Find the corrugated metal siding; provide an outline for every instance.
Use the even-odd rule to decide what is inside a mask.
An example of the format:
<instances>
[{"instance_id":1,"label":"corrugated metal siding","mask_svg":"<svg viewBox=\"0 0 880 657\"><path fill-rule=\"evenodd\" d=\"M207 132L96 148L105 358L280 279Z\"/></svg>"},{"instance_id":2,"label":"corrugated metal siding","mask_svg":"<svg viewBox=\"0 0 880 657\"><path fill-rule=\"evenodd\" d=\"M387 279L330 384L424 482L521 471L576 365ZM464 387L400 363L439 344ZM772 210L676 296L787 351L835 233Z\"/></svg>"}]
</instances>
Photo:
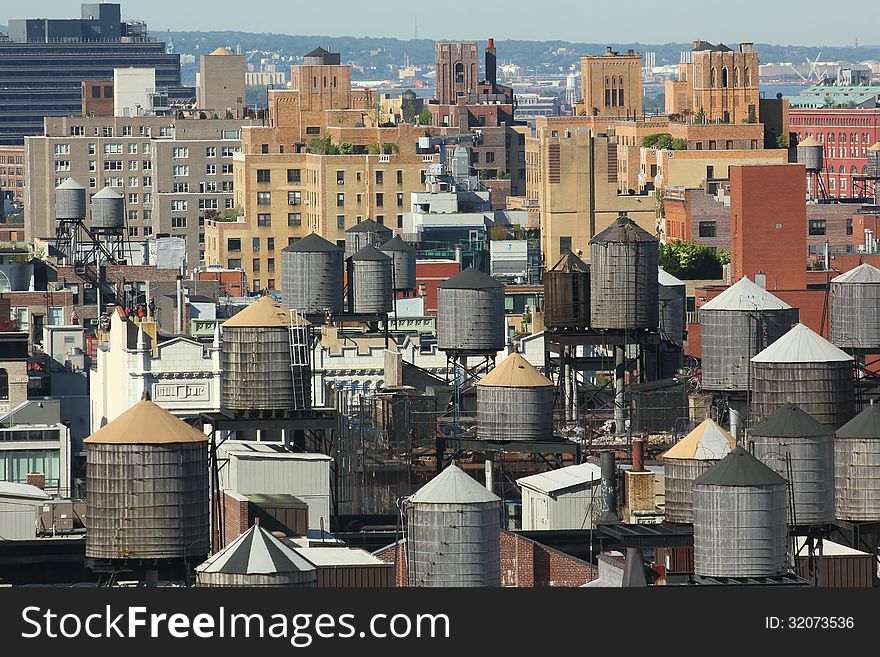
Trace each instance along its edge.
<instances>
[{"instance_id":1,"label":"corrugated metal siding","mask_svg":"<svg viewBox=\"0 0 880 657\"><path fill-rule=\"evenodd\" d=\"M318 566L317 571L317 586L324 588L389 588L395 586L395 579L394 564L388 564L369 566Z\"/></svg>"},{"instance_id":2,"label":"corrugated metal siding","mask_svg":"<svg viewBox=\"0 0 880 657\"><path fill-rule=\"evenodd\" d=\"M545 440L551 438L553 433L553 410L554 388L550 387L516 388L489 386L477 386L477 425L479 439L528 440Z\"/></svg>"},{"instance_id":3,"label":"corrugated metal siding","mask_svg":"<svg viewBox=\"0 0 880 657\"><path fill-rule=\"evenodd\" d=\"M35 526L36 520L36 512L39 504L35 502L31 505L27 500L21 499L13 500L0 500L0 540L19 540L34 539L36 534Z\"/></svg>"},{"instance_id":4,"label":"corrugated metal siding","mask_svg":"<svg viewBox=\"0 0 880 657\"><path fill-rule=\"evenodd\" d=\"M822 423L836 430L854 417L855 411L852 363L848 360L819 363L773 363L753 362L751 368L753 389L752 404L752 425L761 421L786 402L793 403Z\"/></svg>"},{"instance_id":5,"label":"corrugated metal siding","mask_svg":"<svg viewBox=\"0 0 880 657\"><path fill-rule=\"evenodd\" d=\"M522 492L522 530L544 530L587 529L595 526L595 522L603 511L598 481L595 487L589 486L584 489L558 495L554 497L523 487Z\"/></svg>"},{"instance_id":6,"label":"corrugated metal siding","mask_svg":"<svg viewBox=\"0 0 880 657\"><path fill-rule=\"evenodd\" d=\"M677 523L693 523L693 482L695 478L716 464L718 460L674 459L665 460L665 512L667 521Z\"/></svg>"},{"instance_id":7,"label":"corrugated metal siding","mask_svg":"<svg viewBox=\"0 0 880 657\"><path fill-rule=\"evenodd\" d=\"M871 554L859 555L823 556L817 559L820 576L819 587L868 588L873 587L873 578L874 559ZM798 556L798 571L802 577L810 579L808 556Z\"/></svg>"},{"instance_id":8,"label":"corrugated metal siding","mask_svg":"<svg viewBox=\"0 0 880 657\"><path fill-rule=\"evenodd\" d=\"M864 439L838 438L834 441L835 496L836 517L840 519L860 521L880 521L880 440Z\"/></svg>"},{"instance_id":9,"label":"corrugated metal siding","mask_svg":"<svg viewBox=\"0 0 880 657\"><path fill-rule=\"evenodd\" d=\"M847 348L866 349L880 347L880 284L856 283L836 283L832 280L830 295L830 323L831 340L836 346Z\"/></svg>"},{"instance_id":10,"label":"corrugated metal siding","mask_svg":"<svg viewBox=\"0 0 880 657\"><path fill-rule=\"evenodd\" d=\"M304 572L254 575L198 572L196 576L196 587L315 587L317 578L315 569Z\"/></svg>"}]
</instances>

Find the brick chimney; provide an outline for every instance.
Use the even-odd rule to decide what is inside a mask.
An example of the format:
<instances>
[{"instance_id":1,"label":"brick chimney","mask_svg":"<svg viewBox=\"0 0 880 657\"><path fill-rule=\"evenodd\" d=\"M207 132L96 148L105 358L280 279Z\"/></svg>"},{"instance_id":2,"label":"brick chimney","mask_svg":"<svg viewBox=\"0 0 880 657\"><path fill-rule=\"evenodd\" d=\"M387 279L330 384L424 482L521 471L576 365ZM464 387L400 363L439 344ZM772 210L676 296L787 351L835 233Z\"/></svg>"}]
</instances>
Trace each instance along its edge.
<instances>
[{"instance_id":1,"label":"brick chimney","mask_svg":"<svg viewBox=\"0 0 880 657\"><path fill-rule=\"evenodd\" d=\"M26 483L29 485L35 486L43 491L45 488L45 474L38 472L31 472L26 474Z\"/></svg>"}]
</instances>

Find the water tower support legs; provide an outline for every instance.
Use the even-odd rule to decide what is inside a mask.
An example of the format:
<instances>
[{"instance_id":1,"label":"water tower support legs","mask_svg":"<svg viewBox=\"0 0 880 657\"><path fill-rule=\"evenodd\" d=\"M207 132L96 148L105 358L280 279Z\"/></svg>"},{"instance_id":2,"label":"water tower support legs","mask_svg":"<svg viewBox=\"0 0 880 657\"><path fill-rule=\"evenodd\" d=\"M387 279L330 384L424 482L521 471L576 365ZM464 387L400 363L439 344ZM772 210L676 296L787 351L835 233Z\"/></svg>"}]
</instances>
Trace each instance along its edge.
<instances>
[{"instance_id":1,"label":"water tower support legs","mask_svg":"<svg viewBox=\"0 0 880 657\"><path fill-rule=\"evenodd\" d=\"M615 346L615 385L614 410L615 432L619 434L625 433L625 421L626 417L625 400L625 385L626 355L625 346Z\"/></svg>"}]
</instances>

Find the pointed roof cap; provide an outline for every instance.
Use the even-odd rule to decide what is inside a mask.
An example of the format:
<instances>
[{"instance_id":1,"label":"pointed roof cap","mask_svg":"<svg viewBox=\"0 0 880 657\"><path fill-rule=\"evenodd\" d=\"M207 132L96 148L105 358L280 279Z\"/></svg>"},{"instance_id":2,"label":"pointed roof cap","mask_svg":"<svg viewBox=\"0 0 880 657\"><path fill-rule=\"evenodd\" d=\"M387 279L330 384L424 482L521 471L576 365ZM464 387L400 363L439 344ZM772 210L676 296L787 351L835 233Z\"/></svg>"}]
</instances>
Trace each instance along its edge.
<instances>
[{"instance_id":1,"label":"pointed roof cap","mask_svg":"<svg viewBox=\"0 0 880 657\"><path fill-rule=\"evenodd\" d=\"M311 253L320 252L342 252L340 247L317 234L313 232L305 237L295 241L283 249L282 252L307 252Z\"/></svg>"},{"instance_id":2,"label":"pointed roof cap","mask_svg":"<svg viewBox=\"0 0 880 657\"><path fill-rule=\"evenodd\" d=\"M641 227L625 214L621 214L613 223L604 230L594 236L590 241L591 244L596 243L619 242L627 243L636 242L658 242L656 237Z\"/></svg>"},{"instance_id":3,"label":"pointed roof cap","mask_svg":"<svg viewBox=\"0 0 880 657\"><path fill-rule=\"evenodd\" d=\"M242 534L225 548L211 557L196 568L197 572L249 575L267 575L314 571L316 567L290 547L281 542L258 524L254 524L249 530Z\"/></svg>"},{"instance_id":4,"label":"pointed roof cap","mask_svg":"<svg viewBox=\"0 0 880 657\"><path fill-rule=\"evenodd\" d=\"M304 57L320 57L327 54L331 54L330 52L322 47L318 46L309 52L304 55Z\"/></svg>"},{"instance_id":5,"label":"pointed roof cap","mask_svg":"<svg viewBox=\"0 0 880 657\"><path fill-rule=\"evenodd\" d=\"M385 253L390 252L410 252L415 250L413 246L412 246L402 239L399 235L395 235L392 239L386 242L379 247L379 250Z\"/></svg>"},{"instance_id":6,"label":"pointed roof cap","mask_svg":"<svg viewBox=\"0 0 880 657\"><path fill-rule=\"evenodd\" d=\"M103 427L86 438L84 442L91 444L161 444L207 442L207 436L148 399L145 398Z\"/></svg>"},{"instance_id":7,"label":"pointed roof cap","mask_svg":"<svg viewBox=\"0 0 880 657\"><path fill-rule=\"evenodd\" d=\"M736 442L732 435L712 420L708 418L695 428L684 438L662 455L664 459L719 460L723 458L736 447Z\"/></svg>"},{"instance_id":8,"label":"pointed roof cap","mask_svg":"<svg viewBox=\"0 0 880 657\"><path fill-rule=\"evenodd\" d=\"M879 141L877 142L876 142L866 150L870 151L880 151L880 141Z\"/></svg>"},{"instance_id":9,"label":"pointed roof cap","mask_svg":"<svg viewBox=\"0 0 880 657\"><path fill-rule=\"evenodd\" d=\"M95 194L94 194L92 198L103 199L109 199L116 200L124 198L112 188L106 185L105 187Z\"/></svg>"},{"instance_id":10,"label":"pointed roof cap","mask_svg":"<svg viewBox=\"0 0 880 657\"><path fill-rule=\"evenodd\" d=\"M495 367L478 382L476 386L487 387L520 388L552 387L553 383L543 375L518 352L514 352L504 359L501 364Z\"/></svg>"},{"instance_id":11,"label":"pointed roof cap","mask_svg":"<svg viewBox=\"0 0 880 657\"><path fill-rule=\"evenodd\" d=\"M809 136L807 138L797 144L798 147L820 147L823 145L813 137Z\"/></svg>"},{"instance_id":12,"label":"pointed roof cap","mask_svg":"<svg viewBox=\"0 0 880 657\"><path fill-rule=\"evenodd\" d=\"M742 447L738 446L724 458L705 472L694 479L694 485L726 486L742 487L772 485L785 485L785 479Z\"/></svg>"},{"instance_id":13,"label":"pointed roof cap","mask_svg":"<svg viewBox=\"0 0 880 657\"><path fill-rule=\"evenodd\" d=\"M863 263L855 268L831 280L832 284L875 284L880 283L880 270L868 263Z\"/></svg>"},{"instance_id":14,"label":"pointed roof cap","mask_svg":"<svg viewBox=\"0 0 880 657\"><path fill-rule=\"evenodd\" d=\"M701 306L700 310L714 310L761 311L791 309L789 305L772 294L762 287L752 282L748 277L744 277L713 299Z\"/></svg>"},{"instance_id":15,"label":"pointed roof cap","mask_svg":"<svg viewBox=\"0 0 880 657\"><path fill-rule=\"evenodd\" d=\"M223 47L219 47L209 53L209 56L231 56L234 54L227 49Z\"/></svg>"},{"instance_id":16,"label":"pointed roof cap","mask_svg":"<svg viewBox=\"0 0 880 657\"><path fill-rule=\"evenodd\" d=\"M345 231L346 233L369 232L388 233L392 233L393 231L387 227L369 218L368 218L356 224Z\"/></svg>"},{"instance_id":17,"label":"pointed roof cap","mask_svg":"<svg viewBox=\"0 0 880 657\"><path fill-rule=\"evenodd\" d=\"M590 266L582 261L580 258L570 251L566 251L559 259L550 271L572 273L588 273L590 270Z\"/></svg>"},{"instance_id":18,"label":"pointed roof cap","mask_svg":"<svg viewBox=\"0 0 880 657\"><path fill-rule=\"evenodd\" d=\"M289 327L291 319L287 308L269 296L263 296L221 324L223 328L235 328L248 327L257 328L280 327ZM297 325L304 325L309 323L304 319L294 312L294 319L297 320Z\"/></svg>"},{"instance_id":19,"label":"pointed roof cap","mask_svg":"<svg viewBox=\"0 0 880 657\"><path fill-rule=\"evenodd\" d=\"M832 430L794 404L786 403L780 406L767 417L752 427L749 434L754 436L791 438L828 436L832 435Z\"/></svg>"},{"instance_id":20,"label":"pointed roof cap","mask_svg":"<svg viewBox=\"0 0 880 657\"><path fill-rule=\"evenodd\" d=\"M449 289L484 289L503 288L502 283L472 267L468 268L449 278L438 286L438 288Z\"/></svg>"},{"instance_id":21,"label":"pointed roof cap","mask_svg":"<svg viewBox=\"0 0 880 657\"><path fill-rule=\"evenodd\" d=\"M85 188L75 180L72 178L68 178L55 189L67 189L84 190Z\"/></svg>"},{"instance_id":22,"label":"pointed roof cap","mask_svg":"<svg viewBox=\"0 0 880 657\"><path fill-rule=\"evenodd\" d=\"M686 286L685 282L670 274L661 268L658 268L658 282L661 286L668 287L677 287Z\"/></svg>"},{"instance_id":23,"label":"pointed roof cap","mask_svg":"<svg viewBox=\"0 0 880 657\"><path fill-rule=\"evenodd\" d=\"M440 504L451 503L459 504L476 503L483 503L500 501L500 498L480 484L453 463L421 488L408 499L412 503L436 503Z\"/></svg>"},{"instance_id":24,"label":"pointed roof cap","mask_svg":"<svg viewBox=\"0 0 880 657\"><path fill-rule=\"evenodd\" d=\"M391 257L369 244L367 244L350 257L352 261L386 261L391 259Z\"/></svg>"},{"instance_id":25,"label":"pointed roof cap","mask_svg":"<svg viewBox=\"0 0 880 657\"><path fill-rule=\"evenodd\" d=\"M872 403L854 418L837 430L836 434L837 438L880 439L880 406Z\"/></svg>"},{"instance_id":26,"label":"pointed roof cap","mask_svg":"<svg viewBox=\"0 0 880 657\"><path fill-rule=\"evenodd\" d=\"M751 359L754 363L801 363L844 362L851 361L852 357L841 350L803 324L799 323L784 335Z\"/></svg>"}]
</instances>

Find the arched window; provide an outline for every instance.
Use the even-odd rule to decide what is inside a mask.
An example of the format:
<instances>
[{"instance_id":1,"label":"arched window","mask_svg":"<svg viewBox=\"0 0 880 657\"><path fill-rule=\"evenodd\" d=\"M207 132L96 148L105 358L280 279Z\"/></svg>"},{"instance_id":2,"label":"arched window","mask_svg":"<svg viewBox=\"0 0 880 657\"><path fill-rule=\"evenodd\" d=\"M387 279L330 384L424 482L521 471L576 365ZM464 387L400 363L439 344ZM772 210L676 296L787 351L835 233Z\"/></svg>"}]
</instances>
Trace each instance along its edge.
<instances>
[{"instance_id":1,"label":"arched window","mask_svg":"<svg viewBox=\"0 0 880 657\"><path fill-rule=\"evenodd\" d=\"M828 133L828 139L827 139L829 143L834 143L835 141L835 137L834 133Z\"/></svg>"},{"instance_id":2,"label":"arched window","mask_svg":"<svg viewBox=\"0 0 880 657\"><path fill-rule=\"evenodd\" d=\"M745 66L745 86L749 88L752 84L751 79L751 71L749 66Z\"/></svg>"},{"instance_id":3,"label":"arched window","mask_svg":"<svg viewBox=\"0 0 880 657\"><path fill-rule=\"evenodd\" d=\"M740 72L740 71L739 67L735 67L734 70L734 87L738 87L741 85Z\"/></svg>"},{"instance_id":4,"label":"arched window","mask_svg":"<svg viewBox=\"0 0 880 657\"><path fill-rule=\"evenodd\" d=\"M606 75L605 80L605 87L604 91L605 101L604 103L606 107L611 105L611 90L609 78Z\"/></svg>"},{"instance_id":5,"label":"arched window","mask_svg":"<svg viewBox=\"0 0 880 657\"><path fill-rule=\"evenodd\" d=\"M624 106L624 89L623 84L624 82L622 76L618 81L619 85L618 92L618 102L619 106Z\"/></svg>"},{"instance_id":6,"label":"arched window","mask_svg":"<svg viewBox=\"0 0 880 657\"><path fill-rule=\"evenodd\" d=\"M455 83L460 84L464 83L464 65L460 62L456 63L454 68L455 78Z\"/></svg>"},{"instance_id":7,"label":"arched window","mask_svg":"<svg viewBox=\"0 0 880 657\"><path fill-rule=\"evenodd\" d=\"M716 70L714 67L710 69L710 87L715 87L716 85Z\"/></svg>"},{"instance_id":8,"label":"arched window","mask_svg":"<svg viewBox=\"0 0 880 657\"><path fill-rule=\"evenodd\" d=\"M829 165L828 169L828 173L830 174L834 174L835 173L835 169L834 165Z\"/></svg>"},{"instance_id":9,"label":"arched window","mask_svg":"<svg viewBox=\"0 0 880 657\"><path fill-rule=\"evenodd\" d=\"M5 400L9 400L9 394L8 373L6 369L0 368L0 399Z\"/></svg>"},{"instance_id":10,"label":"arched window","mask_svg":"<svg viewBox=\"0 0 880 657\"><path fill-rule=\"evenodd\" d=\"M722 69L721 80L721 86L724 88L728 87L728 71L727 67L723 67Z\"/></svg>"},{"instance_id":11,"label":"arched window","mask_svg":"<svg viewBox=\"0 0 880 657\"><path fill-rule=\"evenodd\" d=\"M851 175L855 176L858 175L858 170L856 166L852 166L851 169Z\"/></svg>"}]
</instances>

